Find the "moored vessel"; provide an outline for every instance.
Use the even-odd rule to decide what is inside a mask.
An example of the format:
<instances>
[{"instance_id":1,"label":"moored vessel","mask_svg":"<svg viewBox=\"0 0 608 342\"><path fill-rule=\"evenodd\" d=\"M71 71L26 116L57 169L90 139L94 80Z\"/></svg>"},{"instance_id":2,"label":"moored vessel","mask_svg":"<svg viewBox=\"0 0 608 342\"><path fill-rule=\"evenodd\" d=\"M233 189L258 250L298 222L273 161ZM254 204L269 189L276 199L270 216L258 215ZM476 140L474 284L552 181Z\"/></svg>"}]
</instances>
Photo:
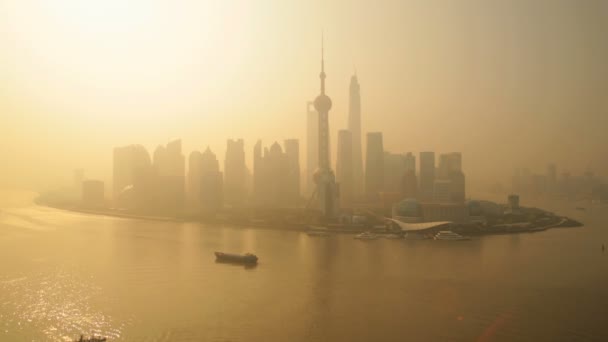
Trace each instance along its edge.
<instances>
[{"instance_id":1,"label":"moored vessel","mask_svg":"<svg viewBox=\"0 0 608 342\"><path fill-rule=\"evenodd\" d=\"M469 240L470 238L460 235L451 231L441 231L435 235L434 238L435 240L452 241L458 241Z\"/></svg>"},{"instance_id":2,"label":"moored vessel","mask_svg":"<svg viewBox=\"0 0 608 342\"><path fill-rule=\"evenodd\" d=\"M219 252L215 252L216 261L221 262L233 263L250 264L256 264L259 258L255 255L250 253L242 254L236 254Z\"/></svg>"},{"instance_id":3,"label":"moored vessel","mask_svg":"<svg viewBox=\"0 0 608 342\"><path fill-rule=\"evenodd\" d=\"M364 240L374 240L378 238L378 235L375 234L370 232L365 232L358 234L354 237L355 239Z\"/></svg>"}]
</instances>

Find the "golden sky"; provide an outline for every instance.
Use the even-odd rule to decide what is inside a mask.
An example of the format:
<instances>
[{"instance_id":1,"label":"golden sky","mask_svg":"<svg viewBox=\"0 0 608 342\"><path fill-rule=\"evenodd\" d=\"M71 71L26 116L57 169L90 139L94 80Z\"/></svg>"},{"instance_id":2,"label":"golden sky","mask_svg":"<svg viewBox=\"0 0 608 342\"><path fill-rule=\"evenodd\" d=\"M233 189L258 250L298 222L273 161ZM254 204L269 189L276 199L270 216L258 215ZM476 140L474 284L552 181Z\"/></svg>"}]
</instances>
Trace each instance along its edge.
<instances>
[{"instance_id":1,"label":"golden sky","mask_svg":"<svg viewBox=\"0 0 608 342\"><path fill-rule=\"evenodd\" d=\"M69 178L73 168L84 168L89 177L110 180L112 147L139 142L152 151L155 146L182 137L186 153L209 146L223 159L226 138L245 138L248 159L256 139L261 138L266 143L296 137L304 147L306 102L317 96L321 30L325 31L327 91L335 103L329 117L334 143L336 130L346 127L349 79L355 67L361 83L364 131L383 131L386 149L395 152L434 150L439 152L462 151L468 180L506 179L515 166L528 166L541 172L547 162L557 162L561 170L582 171L589 167L599 174L608 175L606 128L608 124L608 3L600 0L518 0L302 1L280 1L26 0L0 0L0 148L2 162L0 186L46 186Z\"/></svg>"}]
</instances>

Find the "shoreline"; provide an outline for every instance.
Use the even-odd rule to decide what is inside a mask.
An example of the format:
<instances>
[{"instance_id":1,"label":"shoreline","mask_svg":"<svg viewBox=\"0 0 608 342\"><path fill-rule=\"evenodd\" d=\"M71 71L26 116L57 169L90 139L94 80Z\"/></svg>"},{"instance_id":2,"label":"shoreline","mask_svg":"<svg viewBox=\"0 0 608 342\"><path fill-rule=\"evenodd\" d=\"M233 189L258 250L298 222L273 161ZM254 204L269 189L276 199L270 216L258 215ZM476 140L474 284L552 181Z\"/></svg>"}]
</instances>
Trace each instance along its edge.
<instances>
[{"instance_id":1,"label":"shoreline","mask_svg":"<svg viewBox=\"0 0 608 342\"><path fill-rule=\"evenodd\" d=\"M234 228L245 229L255 229L274 230L306 232L310 230L311 224L301 223L271 223L249 222L222 220L208 220L184 217L157 216L125 213L110 209L100 210L80 208L72 206L62 205L56 205L35 201L36 205L72 212L91 215L150 221L182 223L194 223L205 224L214 223L220 225L229 225ZM585 224L571 218L563 216L558 216L560 221L538 227L521 228L510 230L492 230L492 227L485 227L481 230L477 229L473 230L465 225L455 223L451 229L456 232L471 236L500 235L527 233L535 233L545 231L549 229L563 227L568 228L581 227ZM326 232L341 234L354 234L363 232L372 229L368 227L346 228L328 227ZM425 232L430 234L433 230L432 228Z\"/></svg>"},{"instance_id":2,"label":"shoreline","mask_svg":"<svg viewBox=\"0 0 608 342\"><path fill-rule=\"evenodd\" d=\"M226 225L230 225L231 227L243 229L244 228L275 230L298 231L309 231L308 224L264 224L253 222L248 223L242 222L235 222L216 220L203 220L183 217L185 218L165 216L158 216L124 213L109 209L103 210L87 209L70 206L55 205L47 203L35 203L36 205L65 211L89 215L141 220L162 222L185 223L211 224Z\"/></svg>"}]
</instances>

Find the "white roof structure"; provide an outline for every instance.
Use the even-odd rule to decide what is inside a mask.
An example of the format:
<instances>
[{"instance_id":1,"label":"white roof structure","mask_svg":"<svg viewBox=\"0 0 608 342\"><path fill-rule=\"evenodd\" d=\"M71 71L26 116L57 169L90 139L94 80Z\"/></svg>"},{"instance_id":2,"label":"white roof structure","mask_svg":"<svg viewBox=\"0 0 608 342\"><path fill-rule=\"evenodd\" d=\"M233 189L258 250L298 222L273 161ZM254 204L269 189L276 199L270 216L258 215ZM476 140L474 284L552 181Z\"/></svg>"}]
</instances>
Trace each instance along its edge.
<instances>
[{"instance_id":1,"label":"white roof structure","mask_svg":"<svg viewBox=\"0 0 608 342\"><path fill-rule=\"evenodd\" d=\"M400 227L402 231L420 231L428 229L433 228L452 223L451 221L438 221L434 222L414 223L408 223L397 220L390 218L386 218L395 223Z\"/></svg>"}]
</instances>

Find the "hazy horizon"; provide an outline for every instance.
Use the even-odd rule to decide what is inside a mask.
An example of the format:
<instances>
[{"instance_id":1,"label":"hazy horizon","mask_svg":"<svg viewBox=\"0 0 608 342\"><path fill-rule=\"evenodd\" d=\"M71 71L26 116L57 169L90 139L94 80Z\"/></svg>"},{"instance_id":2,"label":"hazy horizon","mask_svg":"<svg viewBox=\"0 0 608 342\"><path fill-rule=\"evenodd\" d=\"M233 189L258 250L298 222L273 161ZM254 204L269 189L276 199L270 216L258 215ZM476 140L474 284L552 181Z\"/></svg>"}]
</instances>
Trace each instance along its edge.
<instances>
[{"instance_id":1,"label":"hazy horizon","mask_svg":"<svg viewBox=\"0 0 608 342\"><path fill-rule=\"evenodd\" d=\"M244 139L247 162L251 165L253 146L259 138L266 145L289 138L300 139L301 168L305 167L306 103L319 93L320 37L324 30L327 94L334 100L330 116L332 159L335 163L336 133L347 126L349 80L355 69L361 85L363 132L383 131L385 149L396 153L430 151L442 152L461 151L467 182L505 181L517 166L543 173L547 162L557 163L559 172L583 173L587 168L602 176L608 176L608 159L603 156L607 144L608 110L608 39L608 3L600 1L388 1L375 5L360 1L318 1L301 3L228 1L211 4L194 1L176 3L165 1L108 1L93 3L67 0L51 1L0 1L0 144L4 163L0 171L0 187L45 187L71 178L73 168L84 168L88 177L111 181L112 147L142 143L151 154L156 146L181 137L185 154L210 147L223 165L226 139Z\"/></svg>"}]
</instances>

